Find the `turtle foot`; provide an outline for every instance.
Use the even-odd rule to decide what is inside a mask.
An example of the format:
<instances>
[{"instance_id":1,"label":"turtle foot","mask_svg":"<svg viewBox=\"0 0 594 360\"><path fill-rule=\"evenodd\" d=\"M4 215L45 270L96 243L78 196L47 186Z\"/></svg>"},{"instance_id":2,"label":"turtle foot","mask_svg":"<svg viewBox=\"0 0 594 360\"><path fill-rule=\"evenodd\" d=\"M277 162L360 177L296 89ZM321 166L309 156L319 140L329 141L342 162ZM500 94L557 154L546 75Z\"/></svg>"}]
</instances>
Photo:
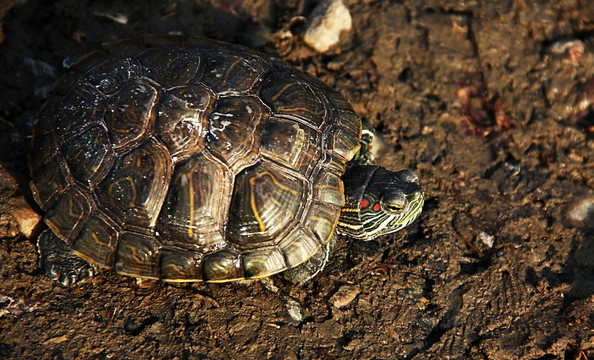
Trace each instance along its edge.
<instances>
[{"instance_id":1,"label":"turtle foot","mask_svg":"<svg viewBox=\"0 0 594 360\"><path fill-rule=\"evenodd\" d=\"M55 235L49 229L45 229L38 238L37 246L40 257L39 261L41 270L51 279L56 280L64 286L68 287L81 282L94 274L95 268L89 263L73 253L66 243Z\"/></svg>"},{"instance_id":2,"label":"turtle foot","mask_svg":"<svg viewBox=\"0 0 594 360\"><path fill-rule=\"evenodd\" d=\"M336 243L336 237L334 236L325 247L323 247L306 262L294 268L286 270L283 274L284 278L295 285L301 286L307 283L322 271L327 263L334 247Z\"/></svg>"}]
</instances>

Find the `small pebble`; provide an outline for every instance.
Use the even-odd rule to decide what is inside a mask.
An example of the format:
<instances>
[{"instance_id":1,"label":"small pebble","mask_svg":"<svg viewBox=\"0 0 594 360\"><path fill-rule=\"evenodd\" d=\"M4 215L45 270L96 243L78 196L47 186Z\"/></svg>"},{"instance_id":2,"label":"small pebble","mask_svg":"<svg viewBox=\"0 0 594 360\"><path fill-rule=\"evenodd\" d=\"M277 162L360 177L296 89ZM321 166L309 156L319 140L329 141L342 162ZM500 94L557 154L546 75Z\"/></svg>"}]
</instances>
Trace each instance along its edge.
<instances>
[{"instance_id":1,"label":"small pebble","mask_svg":"<svg viewBox=\"0 0 594 360\"><path fill-rule=\"evenodd\" d=\"M20 232L26 237L30 239L36 236L38 232L38 227L41 221L41 216L28 204L23 196L19 196L11 199L11 203L14 207L12 214L13 219L17 222Z\"/></svg>"},{"instance_id":2,"label":"small pebble","mask_svg":"<svg viewBox=\"0 0 594 360\"><path fill-rule=\"evenodd\" d=\"M565 217L567 221L571 226L583 228L594 228L594 198L583 198L575 201L569 204L566 210Z\"/></svg>"},{"instance_id":3,"label":"small pebble","mask_svg":"<svg viewBox=\"0 0 594 360\"><path fill-rule=\"evenodd\" d=\"M339 288L337 292L330 298L330 302L334 307L338 308L342 308L348 306L357 296L360 292L359 286L348 285L344 285Z\"/></svg>"},{"instance_id":4,"label":"small pebble","mask_svg":"<svg viewBox=\"0 0 594 360\"><path fill-rule=\"evenodd\" d=\"M478 236L479 240L482 242L490 249L493 247L494 243L494 236L492 235L490 235L483 231Z\"/></svg>"},{"instance_id":5,"label":"small pebble","mask_svg":"<svg viewBox=\"0 0 594 360\"><path fill-rule=\"evenodd\" d=\"M352 29L352 19L348 8L339 0L322 1L315 7L310 16L307 29L304 36L305 43L317 51L321 53L327 52L340 41L340 36L343 31L347 32Z\"/></svg>"},{"instance_id":6,"label":"small pebble","mask_svg":"<svg viewBox=\"0 0 594 360\"><path fill-rule=\"evenodd\" d=\"M295 300L288 297L285 298L286 303L288 320L291 325L297 326L302 323L304 318L303 314L303 310L301 304Z\"/></svg>"},{"instance_id":7,"label":"small pebble","mask_svg":"<svg viewBox=\"0 0 594 360\"><path fill-rule=\"evenodd\" d=\"M63 336L54 337L49 339L42 344L44 345L51 345L60 344L69 340L67 336L65 335L61 335Z\"/></svg>"},{"instance_id":8,"label":"small pebble","mask_svg":"<svg viewBox=\"0 0 594 360\"><path fill-rule=\"evenodd\" d=\"M584 43L580 40L574 39L564 39L566 40L561 40L554 43L549 47L549 51L552 55L560 57L566 57L570 62L575 63L579 63L585 51L585 47Z\"/></svg>"}]
</instances>

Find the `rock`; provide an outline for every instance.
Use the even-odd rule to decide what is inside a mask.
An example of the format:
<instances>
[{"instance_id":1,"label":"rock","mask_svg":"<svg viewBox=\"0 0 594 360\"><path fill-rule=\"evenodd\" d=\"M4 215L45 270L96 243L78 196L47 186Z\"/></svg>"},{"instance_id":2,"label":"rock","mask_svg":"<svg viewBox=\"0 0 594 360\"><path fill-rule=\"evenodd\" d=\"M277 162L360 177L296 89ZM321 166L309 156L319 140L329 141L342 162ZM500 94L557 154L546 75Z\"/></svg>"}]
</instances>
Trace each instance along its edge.
<instances>
[{"instance_id":1,"label":"rock","mask_svg":"<svg viewBox=\"0 0 594 360\"><path fill-rule=\"evenodd\" d=\"M582 228L590 229L594 228L594 198L582 198L574 201L569 204L566 209L565 216L566 221L572 226Z\"/></svg>"},{"instance_id":2,"label":"rock","mask_svg":"<svg viewBox=\"0 0 594 360\"><path fill-rule=\"evenodd\" d=\"M306 44L321 53L326 52L339 43L340 39L341 33L348 32L352 29L352 19L348 8L339 0L322 1L315 7L310 16L307 29L305 32L304 40Z\"/></svg>"},{"instance_id":3,"label":"rock","mask_svg":"<svg viewBox=\"0 0 594 360\"><path fill-rule=\"evenodd\" d=\"M338 290L330 299L330 303L337 308L343 308L349 305L357 296L360 292L359 286L347 285L342 285Z\"/></svg>"},{"instance_id":4,"label":"rock","mask_svg":"<svg viewBox=\"0 0 594 360\"><path fill-rule=\"evenodd\" d=\"M494 236L486 233L486 232L483 231L479 233L478 238L478 239L490 249L493 247L494 243Z\"/></svg>"},{"instance_id":5,"label":"rock","mask_svg":"<svg viewBox=\"0 0 594 360\"><path fill-rule=\"evenodd\" d=\"M302 305L297 301L289 297L285 297L286 304L287 308L287 319L290 324L297 326L302 323L304 319Z\"/></svg>"},{"instance_id":6,"label":"rock","mask_svg":"<svg viewBox=\"0 0 594 360\"><path fill-rule=\"evenodd\" d=\"M18 223L20 231L27 238L31 239L37 236L39 232L39 227L41 223L42 218L27 202L23 196L19 196L11 199L11 202L14 207L12 215L15 221Z\"/></svg>"}]
</instances>

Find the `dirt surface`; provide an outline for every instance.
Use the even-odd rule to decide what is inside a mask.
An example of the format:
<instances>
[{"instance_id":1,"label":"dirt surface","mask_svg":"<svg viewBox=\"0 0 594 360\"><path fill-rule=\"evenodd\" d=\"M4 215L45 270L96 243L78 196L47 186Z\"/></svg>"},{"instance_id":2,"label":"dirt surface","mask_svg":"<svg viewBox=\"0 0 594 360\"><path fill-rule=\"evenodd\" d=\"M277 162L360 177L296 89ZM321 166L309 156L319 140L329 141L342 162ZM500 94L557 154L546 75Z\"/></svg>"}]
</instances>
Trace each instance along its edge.
<instances>
[{"instance_id":1,"label":"dirt surface","mask_svg":"<svg viewBox=\"0 0 594 360\"><path fill-rule=\"evenodd\" d=\"M305 21L315 2L258 0L246 4L234 0L206 1L14 1L0 1L1 30L0 37L0 358L21 359L474 359L594 359L594 4L591 0L545 1L520 0L498 1L346 1L355 27L330 54L319 55L302 44ZM95 48L99 43L146 33L173 33L202 36L242 44L276 55L317 76L344 95L364 119L381 131L396 153L382 160L391 169L410 167L419 175L428 199L419 221L406 231L365 243L341 237L330 265L316 279L300 289L275 276L268 281L221 284L172 284L141 282L104 271L78 287L64 288L40 274L34 241L18 234L24 208L33 203L28 191L26 162L31 124L51 84L65 71L62 65Z\"/></svg>"}]
</instances>

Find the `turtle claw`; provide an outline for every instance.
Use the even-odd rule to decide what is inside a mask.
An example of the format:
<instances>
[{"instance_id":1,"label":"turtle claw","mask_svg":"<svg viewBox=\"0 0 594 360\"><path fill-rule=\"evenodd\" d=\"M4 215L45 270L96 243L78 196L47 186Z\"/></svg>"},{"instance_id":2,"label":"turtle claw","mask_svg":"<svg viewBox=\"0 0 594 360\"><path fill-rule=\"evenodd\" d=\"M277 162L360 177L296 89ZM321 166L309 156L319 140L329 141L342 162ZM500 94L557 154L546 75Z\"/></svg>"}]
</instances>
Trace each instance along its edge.
<instances>
[{"instance_id":1,"label":"turtle claw","mask_svg":"<svg viewBox=\"0 0 594 360\"><path fill-rule=\"evenodd\" d=\"M72 251L66 243L51 232L46 228L39 237L37 243L38 251L40 256L39 263L41 269L51 280L56 280L65 287L69 287L81 282L94 275L95 269L92 265L75 254Z\"/></svg>"},{"instance_id":2,"label":"turtle claw","mask_svg":"<svg viewBox=\"0 0 594 360\"><path fill-rule=\"evenodd\" d=\"M76 270L70 273L60 273L55 279L61 284L66 287L70 287L77 284L94 275L94 270L92 266L88 262L82 266L71 270Z\"/></svg>"}]
</instances>

